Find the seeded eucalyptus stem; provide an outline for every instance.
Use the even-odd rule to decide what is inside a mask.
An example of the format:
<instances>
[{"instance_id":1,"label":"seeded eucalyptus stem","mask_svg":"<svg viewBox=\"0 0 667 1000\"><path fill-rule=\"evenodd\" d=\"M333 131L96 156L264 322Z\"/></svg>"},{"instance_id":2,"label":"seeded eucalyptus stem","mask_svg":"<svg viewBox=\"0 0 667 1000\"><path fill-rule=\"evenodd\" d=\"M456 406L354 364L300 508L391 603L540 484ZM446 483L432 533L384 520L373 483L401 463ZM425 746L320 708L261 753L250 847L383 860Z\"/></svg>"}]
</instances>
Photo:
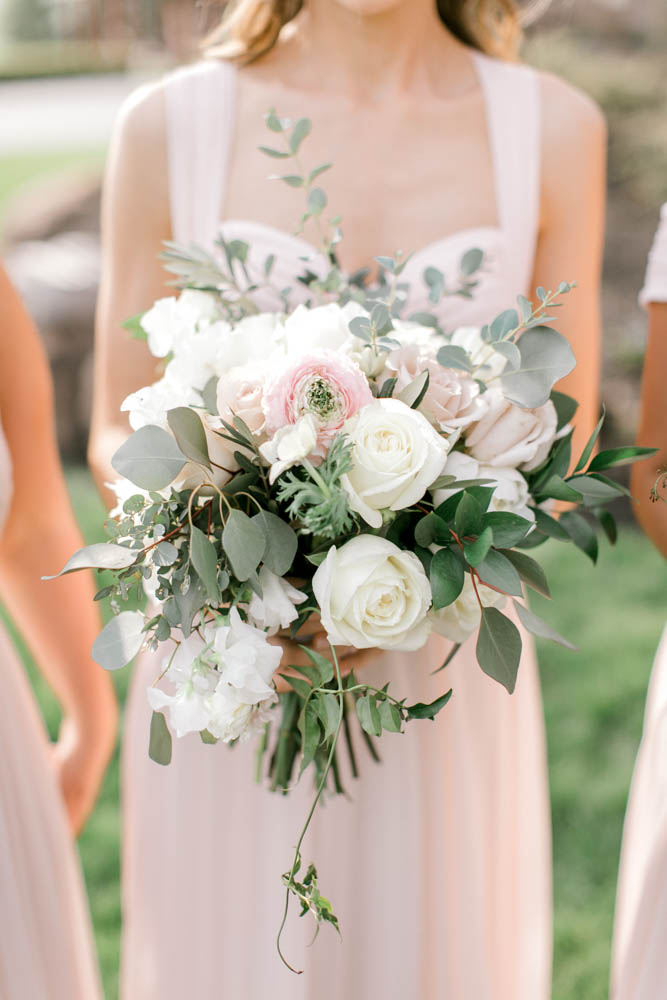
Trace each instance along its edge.
<instances>
[{"instance_id":1,"label":"seeded eucalyptus stem","mask_svg":"<svg viewBox=\"0 0 667 1000\"><path fill-rule=\"evenodd\" d=\"M301 846L306 833L309 827L327 781L334 757L344 715L344 700L345 694L337 655L334 646L330 644L337 684L336 693L339 703L339 715L336 729L332 739L330 752L318 786L317 791L296 845L293 862L291 868L282 878L286 886L286 891L284 911L276 942L277 951L282 961L289 970L297 974L302 974L303 970L298 970L292 967L286 959L281 950L281 940L289 910L290 896L294 891L294 879L301 866Z\"/></svg>"}]
</instances>

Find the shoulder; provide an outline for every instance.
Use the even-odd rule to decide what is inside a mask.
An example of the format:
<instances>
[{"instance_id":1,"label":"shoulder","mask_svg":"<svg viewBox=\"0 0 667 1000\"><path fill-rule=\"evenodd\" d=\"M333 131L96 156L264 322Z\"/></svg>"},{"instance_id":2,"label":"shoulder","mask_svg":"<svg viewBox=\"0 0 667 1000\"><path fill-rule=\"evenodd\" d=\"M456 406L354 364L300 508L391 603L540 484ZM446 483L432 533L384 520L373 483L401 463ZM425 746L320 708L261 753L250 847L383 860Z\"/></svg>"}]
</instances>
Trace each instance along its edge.
<instances>
[{"instance_id":1,"label":"shoulder","mask_svg":"<svg viewBox=\"0 0 667 1000\"><path fill-rule=\"evenodd\" d=\"M138 145L142 149L149 146L154 148L156 144L164 143L166 134L165 111L164 80L158 80L141 86L131 93L121 105L116 118L112 143L112 152L120 146L134 148Z\"/></svg>"},{"instance_id":2,"label":"shoulder","mask_svg":"<svg viewBox=\"0 0 667 1000\"><path fill-rule=\"evenodd\" d=\"M543 152L558 157L571 156L574 147L579 153L604 149L607 135L606 120L600 107L589 95L561 78L550 73L533 70L537 78L540 93Z\"/></svg>"}]
</instances>

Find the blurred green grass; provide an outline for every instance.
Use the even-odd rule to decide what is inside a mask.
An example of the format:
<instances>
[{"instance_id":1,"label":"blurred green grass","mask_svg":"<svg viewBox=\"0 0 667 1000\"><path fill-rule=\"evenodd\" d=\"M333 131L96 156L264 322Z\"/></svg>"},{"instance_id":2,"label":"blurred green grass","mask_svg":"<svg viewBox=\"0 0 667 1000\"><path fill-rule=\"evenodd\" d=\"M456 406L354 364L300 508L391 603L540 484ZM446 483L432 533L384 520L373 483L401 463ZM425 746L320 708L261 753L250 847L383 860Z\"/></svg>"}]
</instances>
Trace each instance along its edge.
<instances>
[{"instance_id":1,"label":"blurred green grass","mask_svg":"<svg viewBox=\"0 0 667 1000\"><path fill-rule=\"evenodd\" d=\"M104 151L92 150L77 151L73 149L49 152L31 152L0 156L0 228L1 228L8 208L14 196L20 193L21 189L40 179L50 179L60 174L66 174L74 171L78 174L87 168L101 170L104 162Z\"/></svg>"},{"instance_id":2,"label":"blurred green grass","mask_svg":"<svg viewBox=\"0 0 667 1000\"><path fill-rule=\"evenodd\" d=\"M554 599L551 603L541 598L533 600L534 609L579 647L576 654L543 642L539 649L547 728L553 822L555 911L554 1000L602 1000L606 999L615 888L624 809L642 723L644 699L654 651L666 617L667 565L638 531L626 525L615 549L604 546L597 569L570 546L546 547L539 553L548 573ZM117 996L120 919L120 837L118 753L112 761L97 807L79 843L88 887L107 1000ZM68 481L75 510L87 542L102 538L103 509L86 470L69 469ZM58 708L32 665L28 666L37 696L52 734L57 730ZM120 699L125 697L129 670L114 675Z\"/></svg>"}]
</instances>

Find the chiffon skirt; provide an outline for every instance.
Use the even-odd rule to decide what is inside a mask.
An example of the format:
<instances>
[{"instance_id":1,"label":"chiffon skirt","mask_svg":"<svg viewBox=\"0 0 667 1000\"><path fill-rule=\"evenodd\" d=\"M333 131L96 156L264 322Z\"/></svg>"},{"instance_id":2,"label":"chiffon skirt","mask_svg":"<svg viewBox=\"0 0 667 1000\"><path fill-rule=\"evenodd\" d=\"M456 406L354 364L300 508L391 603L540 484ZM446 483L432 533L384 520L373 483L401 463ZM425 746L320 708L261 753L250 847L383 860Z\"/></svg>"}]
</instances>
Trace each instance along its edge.
<instances>
[{"instance_id":1,"label":"chiffon skirt","mask_svg":"<svg viewBox=\"0 0 667 1000\"><path fill-rule=\"evenodd\" d=\"M612 967L612 997L616 1000L654 1000L667 994L667 953L665 947L667 939L667 627L663 634L654 664L647 698L642 739L635 766L625 820L617 896Z\"/></svg>"},{"instance_id":2,"label":"chiffon skirt","mask_svg":"<svg viewBox=\"0 0 667 1000\"><path fill-rule=\"evenodd\" d=\"M46 735L28 684L7 636L0 630L0 663L2 667L3 688L0 700L0 1000L98 1000L102 995L95 958L90 924L78 860L68 830L65 812L51 771Z\"/></svg>"},{"instance_id":3,"label":"chiffon skirt","mask_svg":"<svg viewBox=\"0 0 667 1000\"><path fill-rule=\"evenodd\" d=\"M322 893L330 898L341 923L342 940L326 925L310 948L314 926L293 907L284 938L285 956L305 974L296 977L280 963L274 945L285 899L279 876L288 868L313 792L309 777L287 798L254 784L254 746L204 746L196 734L174 742L173 763L163 769L147 757L150 712L144 688L157 677L159 662L147 655L136 666L126 722L124 773L125 810L123 1000L179 1000L192 996L229 1000L353 1000L547 1000L550 994L551 938L550 830L543 723L538 676L532 645L527 638L516 691L511 697L478 669L471 640L447 669L433 678L429 673L443 662L449 644L434 638L417 654L385 654L362 675L372 684L390 682L393 695L425 702L453 686L454 696L435 721L412 722L404 735L386 733L380 742L381 764L376 764L360 744L357 755L361 777L347 783L350 798L331 797L317 813L303 847L303 862L316 861Z\"/></svg>"}]
</instances>

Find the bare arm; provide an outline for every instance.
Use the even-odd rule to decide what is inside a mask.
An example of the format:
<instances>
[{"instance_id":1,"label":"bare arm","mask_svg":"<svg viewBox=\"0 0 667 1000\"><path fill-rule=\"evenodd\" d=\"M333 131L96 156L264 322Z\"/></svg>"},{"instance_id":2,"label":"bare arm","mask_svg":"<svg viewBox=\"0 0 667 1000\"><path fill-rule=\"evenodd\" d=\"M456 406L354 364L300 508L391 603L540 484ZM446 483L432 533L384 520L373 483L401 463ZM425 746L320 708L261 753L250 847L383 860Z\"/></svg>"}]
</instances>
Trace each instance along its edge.
<instances>
[{"instance_id":1,"label":"bare arm","mask_svg":"<svg viewBox=\"0 0 667 1000\"><path fill-rule=\"evenodd\" d=\"M132 392L156 379L156 364L144 343L132 339L122 325L125 320L149 308L155 299L174 293L166 284L168 277L158 259L163 240L170 238L166 139L164 121L164 97L159 85L140 90L122 110L112 141L103 191L102 214L103 269L97 311L93 413L89 449L89 462L98 488L108 502L111 498L104 489L104 482L117 478L110 465L111 456L129 433L129 426L119 409L123 399Z\"/></svg>"},{"instance_id":2,"label":"bare arm","mask_svg":"<svg viewBox=\"0 0 667 1000\"><path fill-rule=\"evenodd\" d=\"M57 753L61 782L73 829L79 830L92 808L114 743L117 714L111 679L91 660L90 649L101 625L92 599L93 582L89 575L74 575L46 584L40 576L56 572L83 543L71 509L57 450L50 373L37 333L4 272L0 268L0 413L13 465L14 491L8 519L0 539L0 596L32 650L40 668L62 705L64 716Z\"/></svg>"},{"instance_id":3,"label":"bare arm","mask_svg":"<svg viewBox=\"0 0 667 1000\"><path fill-rule=\"evenodd\" d=\"M534 287L556 288L560 281L576 281L577 287L565 297L563 307L557 311L557 328L568 338L577 360L576 369L556 387L579 401L573 445L573 459L578 458L598 419L601 348L600 288L604 230L606 161L606 130L603 117L592 101L557 78L542 76L543 115L541 228L535 264Z\"/></svg>"},{"instance_id":4,"label":"bare arm","mask_svg":"<svg viewBox=\"0 0 667 1000\"><path fill-rule=\"evenodd\" d=\"M640 525L662 554L667 558L667 504L660 502L651 502L648 497L657 477L657 470L667 469L667 407L665 400L667 377L667 303L652 303L649 307L649 330L644 365L640 419L637 443L642 446L659 448L658 454L633 466L631 476L631 490L637 502L634 510Z\"/></svg>"}]
</instances>

